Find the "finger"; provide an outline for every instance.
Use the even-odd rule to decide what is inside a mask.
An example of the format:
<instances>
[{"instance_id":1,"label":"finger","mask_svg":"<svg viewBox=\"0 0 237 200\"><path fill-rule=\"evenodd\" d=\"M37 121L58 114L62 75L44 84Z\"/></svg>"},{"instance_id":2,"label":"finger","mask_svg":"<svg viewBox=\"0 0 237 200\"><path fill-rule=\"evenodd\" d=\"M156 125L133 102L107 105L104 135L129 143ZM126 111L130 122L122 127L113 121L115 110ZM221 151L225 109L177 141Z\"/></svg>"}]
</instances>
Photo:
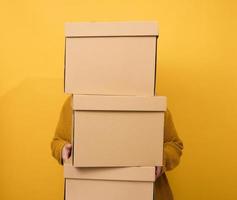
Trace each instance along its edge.
<instances>
[{"instance_id":1,"label":"finger","mask_svg":"<svg viewBox=\"0 0 237 200\"><path fill-rule=\"evenodd\" d=\"M67 156L65 151L62 155L62 159L64 160L67 159Z\"/></svg>"},{"instance_id":2,"label":"finger","mask_svg":"<svg viewBox=\"0 0 237 200\"><path fill-rule=\"evenodd\" d=\"M66 155L67 159L69 159L71 155L71 151L69 150L67 150Z\"/></svg>"}]
</instances>

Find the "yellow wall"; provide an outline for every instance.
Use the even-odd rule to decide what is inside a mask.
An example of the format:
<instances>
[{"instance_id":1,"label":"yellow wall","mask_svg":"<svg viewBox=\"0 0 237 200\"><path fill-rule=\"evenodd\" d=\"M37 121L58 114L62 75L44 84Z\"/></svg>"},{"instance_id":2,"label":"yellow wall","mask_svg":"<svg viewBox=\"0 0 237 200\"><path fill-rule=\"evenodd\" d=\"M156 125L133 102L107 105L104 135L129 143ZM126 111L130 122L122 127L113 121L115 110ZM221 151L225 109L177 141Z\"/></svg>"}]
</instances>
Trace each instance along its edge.
<instances>
[{"instance_id":1,"label":"yellow wall","mask_svg":"<svg viewBox=\"0 0 237 200\"><path fill-rule=\"evenodd\" d=\"M237 165L236 153L237 130L236 126L237 114L237 63L236 59L237 55L237 2L233 0L201 0L197 1L189 0L138 0L134 1L122 0L78 1L46 0L34 1L26 0L18 1L2 1L0 8L0 98L0 161L0 200L58 200L63 198L63 179L62 168L50 156L50 142L53 135L61 106L66 96L63 91L64 21L113 21L136 20L157 20L160 24L160 31L158 55L158 94L168 96L168 104L172 112L176 126L180 136L184 140L185 149L181 165L169 174L170 182L177 200L233 200L237 199L236 187Z\"/></svg>"}]
</instances>

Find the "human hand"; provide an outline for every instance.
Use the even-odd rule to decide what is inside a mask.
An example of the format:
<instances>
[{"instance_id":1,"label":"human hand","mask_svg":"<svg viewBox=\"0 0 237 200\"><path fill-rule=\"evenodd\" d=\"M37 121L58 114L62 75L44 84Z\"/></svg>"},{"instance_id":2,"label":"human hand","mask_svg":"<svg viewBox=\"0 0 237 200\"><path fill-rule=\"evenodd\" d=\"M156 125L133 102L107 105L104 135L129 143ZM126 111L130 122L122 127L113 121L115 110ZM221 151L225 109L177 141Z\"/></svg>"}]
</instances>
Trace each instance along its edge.
<instances>
[{"instance_id":1,"label":"human hand","mask_svg":"<svg viewBox=\"0 0 237 200\"><path fill-rule=\"evenodd\" d=\"M162 167L160 166L156 166L155 169L155 175L156 179L161 175L161 171Z\"/></svg>"},{"instance_id":2,"label":"human hand","mask_svg":"<svg viewBox=\"0 0 237 200\"><path fill-rule=\"evenodd\" d=\"M70 158L71 154L72 146L70 143L66 143L68 144L65 144L62 150L62 157L63 161L64 161Z\"/></svg>"}]
</instances>

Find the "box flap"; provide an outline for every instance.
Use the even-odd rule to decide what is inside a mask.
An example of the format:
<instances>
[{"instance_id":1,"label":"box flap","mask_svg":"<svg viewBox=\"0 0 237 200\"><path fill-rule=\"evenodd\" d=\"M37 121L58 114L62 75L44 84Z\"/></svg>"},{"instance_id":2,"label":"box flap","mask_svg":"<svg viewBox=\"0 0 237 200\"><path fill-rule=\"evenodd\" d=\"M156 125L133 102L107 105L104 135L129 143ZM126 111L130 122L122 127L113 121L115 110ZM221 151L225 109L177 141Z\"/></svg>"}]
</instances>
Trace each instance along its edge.
<instances>
[{"instance_id":1,"label":"box flap","mask_svg":"<svg viewBox=\"0 0 237 200\"><path fill-rule=\"evenodd\" d=\"M141 181L154 182L155 180L155 167L95 167L97 168L89 167L91 168L85 167L83 168L73 167L71 163L69 162L68 162L64 164L64 178L83 179L104 180L110 180L131 181Z\"/></svg>"},{"instance_id":2,"label":"box flap","mask_svg":"<svg viewBox=\"0 0 237 200\"><path fill-rule=\"evenodd\" d=\"M117 96L97 95L73 95L72 102L73 111L74 110L106 110L117 111L115 110L122 111L166 111L167 105L167 101L165 96L149 96L151 97L145 96Z\"/></svg>"},{"instance_id":3,"label":"box flap","mask_svg":"<svg viewBox=\"0 0 237 200\"><path fill-rule=\"evenodd\" d=\"M68 22L70 23L65 23L65 36L68 37L84 37L103 36L154 36L158 36L158 24L155 22Z\"/></svg>"}]
</instances>

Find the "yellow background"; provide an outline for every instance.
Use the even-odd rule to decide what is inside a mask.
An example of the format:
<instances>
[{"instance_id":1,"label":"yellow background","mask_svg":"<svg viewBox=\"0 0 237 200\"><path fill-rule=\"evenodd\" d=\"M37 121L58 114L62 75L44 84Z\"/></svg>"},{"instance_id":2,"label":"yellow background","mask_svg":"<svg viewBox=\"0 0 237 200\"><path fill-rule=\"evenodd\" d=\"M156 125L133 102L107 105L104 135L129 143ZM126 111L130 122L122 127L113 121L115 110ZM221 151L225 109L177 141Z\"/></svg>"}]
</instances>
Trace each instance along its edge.
<instances>
[{"instance_id":1,"label":"yellow background","mask_svg":"<svg viewBox=\"0 0 237 200\"><path fill-rule=\"evenodd\" d=\"M56 200L63 199L63 170L51 156L50 147L50 142L53 136L60 109L65 98L63 90L64 26L64 22L73 21L113 21L156 20L160 23L160 32L158 52L158 95L167 95L169 104L179 135L184 140L185 149L180 166L168 174L173 191L177 200L237 200L237 161L236 157L237 149L237 93L237 13L237 1L231 0L182 0L178 1L170 0L118 0L83 1L75 0L44 0L36 1L24 0L18 1L14 0L10 1L2 0L0 10L0 137L0 181L0 200Z\"/></svg>"}]
</instances>

